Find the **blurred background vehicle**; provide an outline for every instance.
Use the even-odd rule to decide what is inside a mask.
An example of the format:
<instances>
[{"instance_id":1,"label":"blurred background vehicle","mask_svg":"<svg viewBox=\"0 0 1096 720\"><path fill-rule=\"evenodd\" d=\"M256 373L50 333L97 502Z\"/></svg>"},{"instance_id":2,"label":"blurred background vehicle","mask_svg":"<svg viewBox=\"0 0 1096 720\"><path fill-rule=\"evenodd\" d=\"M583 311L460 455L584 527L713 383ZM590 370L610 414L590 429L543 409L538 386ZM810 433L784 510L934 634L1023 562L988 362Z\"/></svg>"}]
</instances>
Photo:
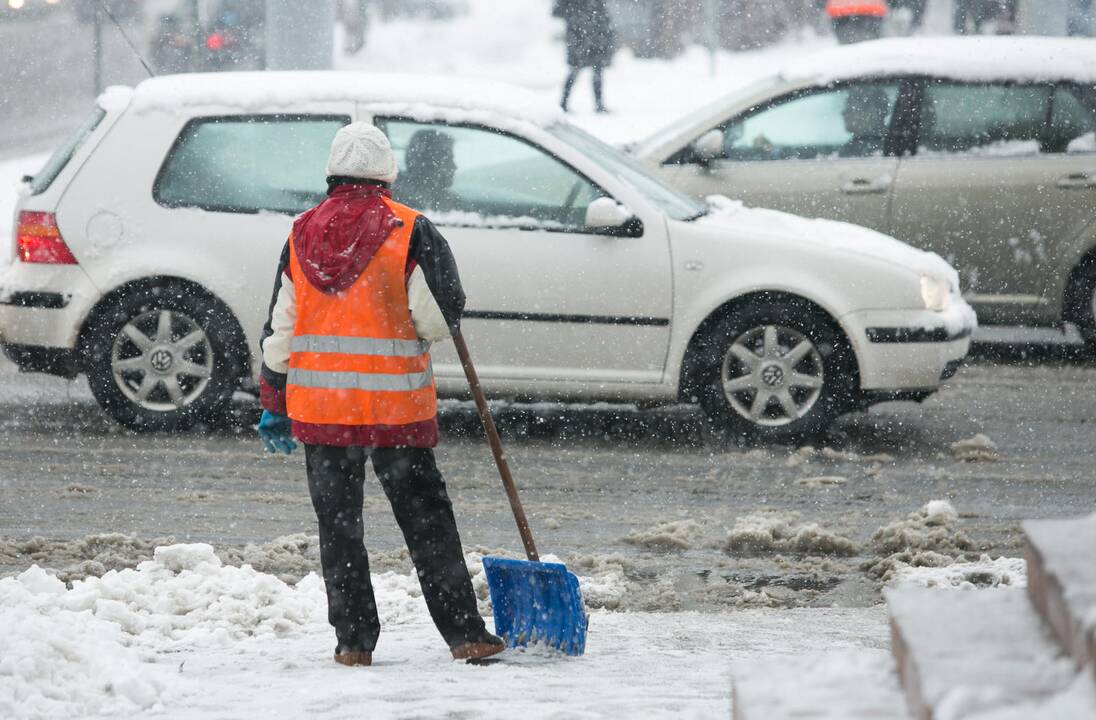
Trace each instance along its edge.
<instances>
[{"instance_id":1,"label":"blurred background vehicle","mask_svg":"<svg viewBox=\"0 0 1096 720\"><path fill-rule=\"evenodd\" d=\"M849 221L885 232L918 247L938 252L960 269L965 292L984 324L1055 326L1074 322L1091 345L1096 346L1096 44L1086 40L1052 40L1033 38L953 38L931 40L891 39L842 48L811 57L670 126L640 145L637 152L675 186L699 196L722 193L753 205Z\"/></svg>"},{"instance_id":2,"label":"blurred background vehicle","mask_svg":"<svg viewBox=\"0 0 1096 720\"><path fill-rule=\"evenodd\" d=\"M256 70L265 68L264 40L265 0L180 0L172 10L159 16L157 29L150 43L149 54L157 74L227 70Z\"/></svg>"}]
</instances>

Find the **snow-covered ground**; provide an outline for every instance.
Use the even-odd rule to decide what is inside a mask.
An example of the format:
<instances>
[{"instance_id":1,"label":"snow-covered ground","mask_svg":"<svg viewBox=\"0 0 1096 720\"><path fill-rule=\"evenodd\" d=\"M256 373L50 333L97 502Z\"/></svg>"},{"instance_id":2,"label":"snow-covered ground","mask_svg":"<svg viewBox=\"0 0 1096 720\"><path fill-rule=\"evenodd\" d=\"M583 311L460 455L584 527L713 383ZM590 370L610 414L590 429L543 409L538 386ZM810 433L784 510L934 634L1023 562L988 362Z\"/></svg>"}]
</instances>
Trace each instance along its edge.
<instances>
[{"instance_id":1,"label":"snow-covered ground","mask_svg":"<svg viewBox=\"0 0 1096 720\"><path fill-rule=\"evenodd\" d=\"M71 588L35 566L16 577L0 580L0 635L5 641L0 663L0 718L107 716L341 718L360 713L370 717L728 717L732 667L777 653L802 656L841 649L869 649L883 663L887 632L881 608L797 610L780 613L746 611L730 614L593 612L586 656L572 659L540 650L508 651L498 663L483 668L453 663L431 623L414 578L388 572L373 577L384 629L372 667L348 669L331 662L333 635L327 623L322 580L311 574L292 588L268 574L221 564L209 545L166 546L137 568L75 582Z\"/></svg>"}]
</instances>

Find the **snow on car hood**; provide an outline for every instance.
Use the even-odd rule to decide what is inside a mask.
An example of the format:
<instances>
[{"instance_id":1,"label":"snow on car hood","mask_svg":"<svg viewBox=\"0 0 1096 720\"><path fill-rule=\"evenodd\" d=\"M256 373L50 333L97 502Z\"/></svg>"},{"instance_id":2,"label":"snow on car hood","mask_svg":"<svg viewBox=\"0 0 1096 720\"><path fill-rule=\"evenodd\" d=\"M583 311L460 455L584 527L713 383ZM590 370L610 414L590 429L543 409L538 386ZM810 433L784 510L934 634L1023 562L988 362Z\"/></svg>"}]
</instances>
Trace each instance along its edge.
<instances>
[{"instance_id":1,"label":"snow on car hood","mask_svg":"<svg viewBox=\"0 0 1096 720\"><path fill-rule=\"evenodd\" d=\"M832 220L807 218L776 210L746 207L741 201L732 200L720 194L706 197L712 212L697 221L706 224L729 224L739 231L745 230L756 235L774 235L822 244L835 250L881 260L917 273L929 275L948 281L955 292L960 288L958 274L954 268L935 253L917 249L892 237L859 225Z\"/></svg>"}]
</instances>

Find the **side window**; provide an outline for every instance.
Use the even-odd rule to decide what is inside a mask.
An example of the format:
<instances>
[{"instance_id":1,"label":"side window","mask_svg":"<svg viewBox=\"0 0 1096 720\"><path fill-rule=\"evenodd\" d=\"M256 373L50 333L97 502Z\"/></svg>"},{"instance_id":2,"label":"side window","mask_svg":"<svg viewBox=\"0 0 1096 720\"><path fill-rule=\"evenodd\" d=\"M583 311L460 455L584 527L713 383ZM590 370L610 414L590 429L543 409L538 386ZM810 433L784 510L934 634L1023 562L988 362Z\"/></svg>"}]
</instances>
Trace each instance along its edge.
<instances>
[{"instance_id":1,"label":"side window","mask_svg":"<svg viewBox=\"0 0 1096 720\"><path fill-rule=\"evenodd\" d=\"M1050 138L1047 151L1059 153L1096 153L1096 88L1066 87L1059 87L1054 94Z\"/></svg>"},{"instance_id":2,"label":"side window","mask_svg":"<svg viewBox=\"0 0 1096 720\"><path fill-rule=\"evenodd\" d=\"M584 228L587 205L605 193L567 165L533 145L509 135L483 128L391 119L375 121L388 136L399 163L399 174L392 189L394 199L429 214L432 220L441 225L481 225L573 230Z\"/></svg>"},{"instance_id":3,"label":"side window","mask_svg":"<svg viewBox=\"0 0 1096 720\"><path fill-rule=\"evenodd\" d=\"M351 121L346 116L233 116L196 119L186 125L161 168L154 190L154 197L160 204L171 207L193 207L226 212L254 212L265 211L296 214L313 206L324 198L326 190L325 167L331 141L339 128Z\"/></svg>"},{"instance_id":4,"label":"side window","mask_svg":"<svg viewBox=\"0 0 1096 720\"><path fill-rule=\"evenodd\" d=\"M933 82L926 85L922 104L918 155L959 154L982 156L1011 156L1037 154L1041 150L1052 89L1046 86L991 84L984 85Z\"/></svg>"},{"instance_id":5,"label":"side window","mask_svg":"<svg viewBox=\"0 0 1096 720\"><path fill-rule=\"evenodd\" d=\"M851 85L798 95L728 125L724 131L724 152L727 159L749 161L838 157L870 157L883 155L891 120L898 96L898 82L881 82Z\"/></svg>"}]
</instances>

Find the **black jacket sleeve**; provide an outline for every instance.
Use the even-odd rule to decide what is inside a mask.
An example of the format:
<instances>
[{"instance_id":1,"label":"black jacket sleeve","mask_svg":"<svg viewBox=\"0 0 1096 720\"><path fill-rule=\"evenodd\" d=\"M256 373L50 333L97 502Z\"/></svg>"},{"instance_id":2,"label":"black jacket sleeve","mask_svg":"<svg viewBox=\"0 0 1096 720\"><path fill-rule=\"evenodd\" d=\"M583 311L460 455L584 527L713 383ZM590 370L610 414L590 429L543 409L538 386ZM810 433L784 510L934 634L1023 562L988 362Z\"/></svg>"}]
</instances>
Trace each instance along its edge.
<instances>
[{"instance_id":1,"label":"black jacket sleeve","mask_svg":"<svg viewBox=\"0 0 1096 720\"><path fill-rule=\"evenodd\" d=\"M459 330L461 317L466 299L460 280L455 259L446 240L432 223L426 217L419 215L415 221L410 241L408 263L413 263L422 270L426 283L450 329L454 333Z\"/></svg>"}]
</instances>

